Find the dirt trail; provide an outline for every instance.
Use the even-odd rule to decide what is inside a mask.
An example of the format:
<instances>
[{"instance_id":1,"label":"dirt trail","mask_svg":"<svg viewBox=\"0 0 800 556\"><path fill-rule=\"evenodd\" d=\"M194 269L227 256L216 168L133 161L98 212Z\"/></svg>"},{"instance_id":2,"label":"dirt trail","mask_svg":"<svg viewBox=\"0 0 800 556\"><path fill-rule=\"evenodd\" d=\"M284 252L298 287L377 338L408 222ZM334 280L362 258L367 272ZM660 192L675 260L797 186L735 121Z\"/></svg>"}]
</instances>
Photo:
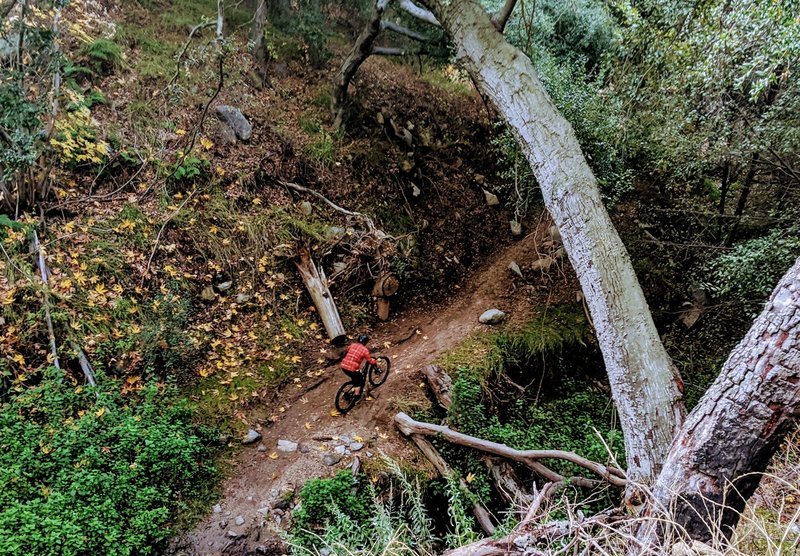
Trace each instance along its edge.
<instances>
[{"instance_id":1,"label":"dirt trail","mask_svg":"<svg viewBox=\"0 0 800 556\"><path fill-rule=\"evenodd\" d=\"M477 317L486 309L495 307L504 310L512 323L523 320L531 310L523 288L514 287L508 266L512 260L521 265L536 260L536 244L542 231L542 230L510 245L497 253L472 275L460 289L462 293L443 306L411 311L377 327L371 333L372 351L388 355L392 361L392 370L387 383L375 391L373 400L363 400L345 416L331 415L335 393L345 378L336 368L329 368L327 378L313 389L292 394L292 385L287 386L287 400L277 406L285 408L278 421L261 431L267 452L258 452L255 445L244 447L237 456L231 476L223 483L223 497L216 508L197 527L182 539L179 554L202 556L254 553L273 534L270 525L282 520L279 500L284 493L294 491L310 478L329 475L349 465L356 455L363 459L377 456L382 452L401 458L414 457L414 452L391 424L397 409L396 403L419 391L421 379L420 369L484 325L478 323ZM366 446L351 455L348 451L337 465L328 465L322 460L326 455L345 450L353 441L361 442ZM277 451L277 442L282 439L299 443L299 449L293 452Z\"/></svg>"}]
</instances>

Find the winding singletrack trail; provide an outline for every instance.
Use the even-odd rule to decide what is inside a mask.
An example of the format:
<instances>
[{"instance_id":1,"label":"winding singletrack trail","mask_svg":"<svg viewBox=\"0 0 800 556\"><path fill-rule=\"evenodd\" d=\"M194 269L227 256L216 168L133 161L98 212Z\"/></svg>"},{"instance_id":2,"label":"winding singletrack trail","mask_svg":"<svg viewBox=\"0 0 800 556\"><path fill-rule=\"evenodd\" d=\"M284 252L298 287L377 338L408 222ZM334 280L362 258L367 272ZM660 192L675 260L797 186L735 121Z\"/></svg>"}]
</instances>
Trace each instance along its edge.
<instances>
[{"instance_id":1,"label":"winding singletrack trail","mask_svg":"<svg viewBox=\"0 0 800 556\"><path fill-rule=\"evenodd\" d=\"M387 382L373 393L373 400L363 399L345 416L332 414L334 396L346 378L335 365L327 368L324 380L312 389L285 387L284 401L276 403L275 411L280 419L260 430L266 452L258 452L255 444L243 447L236 456L229 477L223 482L223 495L217 507L191 531L178 540L175 553L190 556L211 556L237 554L276 553L263 545L275 536L275 525L281 519L284 493L296 491L310 478L330 475L351 464L355 455L364 460L384 453L403 460L415 457L414 448L404 440L392 424L393 417L404 400L420 397L421 369L477 330L489 327L478 323L478 316L488 308L498 308L506 312L511 323L523 322L531 311L530 297L522 281L512 275L508 265L514 261L523 266L539 258L537 244L541 246L547 227L541 224L537 231L495 253L464 282L459 293L441 307L411 310L372 330L370 347L374 353L389 355L393 364ZM366 446L351 454L347 452L338 463L328 466L324 460L326 455L336 455L336 446L341 451L354 440ZM299 443L299 448L292 452L278 451L277 444L281 439Z\"/></svg>"}]
</instances>

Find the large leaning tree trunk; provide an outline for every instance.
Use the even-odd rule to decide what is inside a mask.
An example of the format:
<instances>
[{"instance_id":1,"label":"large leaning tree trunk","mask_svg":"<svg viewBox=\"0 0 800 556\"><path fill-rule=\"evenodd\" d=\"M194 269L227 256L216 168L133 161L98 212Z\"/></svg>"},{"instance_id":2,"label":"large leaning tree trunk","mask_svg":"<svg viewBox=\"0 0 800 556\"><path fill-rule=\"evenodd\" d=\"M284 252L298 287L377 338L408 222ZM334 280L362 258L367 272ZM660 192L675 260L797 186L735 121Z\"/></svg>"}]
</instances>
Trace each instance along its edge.
<instances>
[{"instance_id":1,"label":"large leaning tree trunk","mask_svg":"<svg viewBox=\"0 0 800 556\"><path fill-rule=\"evenodd\" d=\"M766 306L745 337L731 353L720 374L692 412L675 440L654 488L655 505L648 510L658 518L668 511L680 530L695 539L706 542L715 537L730 537L747 500L755 491L770 460L788 432L795 430L800 420L800 258L777 285ZM653 522L639 535L650 541L669 532Z\"/></svg>"},{"instance_id":2,"label":"large leaning tree trunk","mask_svg":"<svg viewBox=\"0 0 800 556\"><path fill-rule=\"evenodd\" d=\"M587 163L571 126L550 100L528 57L506 41L477 0L428 0L429 5L455 45L458 59L470 73L484 95L492 101L516 137L531 166L542 191L546 206L560 232L569 257L579 279L593 320L625 438L629 485L654 481L685 415L680 378L661 342L628 254L603 204L596 180ZM637 502L636 489L628 487L628 501Z\"/></svg>"}]
</instances>

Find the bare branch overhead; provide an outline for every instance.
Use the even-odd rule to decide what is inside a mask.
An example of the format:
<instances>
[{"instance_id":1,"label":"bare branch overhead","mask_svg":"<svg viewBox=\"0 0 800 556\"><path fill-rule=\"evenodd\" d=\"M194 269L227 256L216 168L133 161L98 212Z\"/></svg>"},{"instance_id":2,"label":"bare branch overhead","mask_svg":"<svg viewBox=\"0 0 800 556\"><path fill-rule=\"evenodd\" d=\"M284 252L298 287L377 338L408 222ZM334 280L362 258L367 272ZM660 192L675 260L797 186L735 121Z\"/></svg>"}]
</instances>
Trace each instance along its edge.
<instances>
[{"instance_id":1,"label":"bare branch overhead","mask_svg":"<svg viewBox=\"0 0 800 556\"><path fill-rule=\"evenodd\" d=\"M381 21L381 30L388 30L408 37L421 42L429 42L431 41L430 37L407 28L394 22L388 21Z\"/></svg>"},{"instance_id":2,"label":"bare branch overhead","mask_svg":"<svg viewBox=\"0 0 800 556\"><path fill-rule=\"evenodd\" d=\"M412 0L400 0L399 7L414 17L421 20L438 27L441 25L432 12L415 4Z\"/></svg>"},{"instance_id":3,"label":"bare branch overhead","mask_svg":"<svg viewBox=\"0 0 800 556\"><path fill-rule=\"evenodd\" d=\"M506 0L506 1L502 9L495 14L492 18L492 23L498 31L502 33L516 5L517 0Z\"/></svg>"}]
</instances>

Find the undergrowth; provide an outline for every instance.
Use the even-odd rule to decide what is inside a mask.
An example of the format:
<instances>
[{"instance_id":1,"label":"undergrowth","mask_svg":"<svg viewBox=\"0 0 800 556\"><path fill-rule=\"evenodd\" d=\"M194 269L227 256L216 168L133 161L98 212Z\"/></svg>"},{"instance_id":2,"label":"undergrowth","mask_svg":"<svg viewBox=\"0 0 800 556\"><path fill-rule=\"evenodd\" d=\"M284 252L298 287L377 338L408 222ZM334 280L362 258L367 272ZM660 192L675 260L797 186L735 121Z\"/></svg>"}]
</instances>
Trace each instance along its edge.
<instances>
[{"instance_id":1,"label":"undergrowth","mask_svg":"<svg viewBox=\"0 0 800 556\"><path fill-rule=\"evenodd\" d=\"M178 399L175 387L153 382L136 386L101 377L100 387L73 386L60 371L50 368L42 383L0 406L0 481L4 486L0 494L0 554L70 555L89 554L121 555L154 553L162 541L173 534L172 524L177 512L205 502L215 473L208 446L212 431L192 425L190 406Z\"/></svg>"}]
</instances>

